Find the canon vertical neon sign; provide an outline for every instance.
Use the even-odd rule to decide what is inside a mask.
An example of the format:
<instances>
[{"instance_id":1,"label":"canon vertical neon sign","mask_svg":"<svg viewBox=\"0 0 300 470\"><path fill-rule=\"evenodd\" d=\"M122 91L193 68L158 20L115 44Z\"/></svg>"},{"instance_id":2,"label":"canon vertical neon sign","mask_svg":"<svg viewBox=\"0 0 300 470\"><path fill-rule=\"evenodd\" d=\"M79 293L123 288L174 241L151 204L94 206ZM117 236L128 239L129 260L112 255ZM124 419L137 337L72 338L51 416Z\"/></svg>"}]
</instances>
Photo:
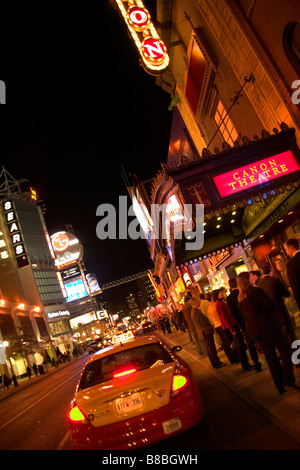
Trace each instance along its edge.
<instances>
[{"instance_id":1,"label":"canon vertical neon sign","mask_svg":"<svg viewBox=\"0 0 300 470\"><path fill-rule=\"evenodd\" d=\"M167 67L169 63L169 58L165 44L160 38L151 20L151 16L141 0L115 0L125 21L140 54L146 72L156 75L163 72Z\"/></svg>"}]
</instances>

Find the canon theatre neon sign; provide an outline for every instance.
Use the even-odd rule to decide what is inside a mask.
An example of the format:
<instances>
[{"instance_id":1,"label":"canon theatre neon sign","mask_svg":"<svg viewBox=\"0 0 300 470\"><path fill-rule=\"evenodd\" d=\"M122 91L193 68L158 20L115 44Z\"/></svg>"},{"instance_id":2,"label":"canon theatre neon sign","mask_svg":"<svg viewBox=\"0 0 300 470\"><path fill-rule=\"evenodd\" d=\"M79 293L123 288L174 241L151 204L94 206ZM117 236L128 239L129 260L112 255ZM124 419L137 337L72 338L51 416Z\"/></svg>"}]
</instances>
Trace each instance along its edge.
<instances>
[{"instance_id":1,"label":"canon theatre neon sign","mask_svg":"<svg viewBox=\"0 0 300 470\"><path fill-rule=\"evenodd\" d=\"M160 38L151 20L151 16L141 0L116 0L116 1L133 39L138 49L146 71L151 74L156 74L161 73L165 70L169 63L169 57L164 43Z\"/></svg>"},{"instance_id":2,"label":"canon theatre neon sign","mask_svg":"<svg viewBox=\"0 0 300 470\"><path fill-rule=\"evenodd\" d=\"M290 150L279 154L244 166L214 177L213 180L221 197L228 197L245 190L253 188L294 172L300 169L299 165L296 160L291 151Z\"/></svg>"}]
</instances>

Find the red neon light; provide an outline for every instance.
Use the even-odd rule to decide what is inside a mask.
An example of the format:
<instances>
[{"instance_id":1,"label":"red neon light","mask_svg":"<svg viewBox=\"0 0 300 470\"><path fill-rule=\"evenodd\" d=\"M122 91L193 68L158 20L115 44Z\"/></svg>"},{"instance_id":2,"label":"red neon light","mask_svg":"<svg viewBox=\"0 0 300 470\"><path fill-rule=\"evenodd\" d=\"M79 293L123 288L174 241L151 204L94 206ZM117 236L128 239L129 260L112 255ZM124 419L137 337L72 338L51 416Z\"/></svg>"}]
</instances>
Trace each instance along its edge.
<instances>
[{"instance_id":1,"label":"red neon light","mask_svg":"<svg viewBox=\"0 0 300 470\"><path fill-rule=\"evenodd\" d=\"M134 373L135 372L138 370L134 368L132 369L124 370L124 371L114 374L113 378L119 378L119 377Z\"/></svg>"},{"instance_id":2,"label":"red neon light","mask_svg":"<svg viewBox=\"0 0 300 470\"><path fill-rule=\"evenodd\" d=\"M141 31L147 27L150 21L150 17L149 13L146 9L138 7L131 7L128 11L127 13L129 21L131 25L135 30L140 31Z\"/></svg>"},{"instance_id":3,"label":"red neon light","mask_svg":"<svg viewBox=\"0 0 300 470\"><path fill-rule=\"evenodd\" d=\"M226 197L237 193L266 183L299 170L300 168L292 152L290 150L244 166L214 177L213 178L221 197Z\"/></svg>"},{"instance_id":4,"label":"red neon light","mask_svg":"<svg viewBox=\"0 0 300 470\"><path fill-rule=\"evenodd\" d=\"M149 37L143 41L142 46L143 52L144 54L148 59L157 61L163 59L166 53L166 51L164 43L159 38Z\"/></svg>"}]
</instances>

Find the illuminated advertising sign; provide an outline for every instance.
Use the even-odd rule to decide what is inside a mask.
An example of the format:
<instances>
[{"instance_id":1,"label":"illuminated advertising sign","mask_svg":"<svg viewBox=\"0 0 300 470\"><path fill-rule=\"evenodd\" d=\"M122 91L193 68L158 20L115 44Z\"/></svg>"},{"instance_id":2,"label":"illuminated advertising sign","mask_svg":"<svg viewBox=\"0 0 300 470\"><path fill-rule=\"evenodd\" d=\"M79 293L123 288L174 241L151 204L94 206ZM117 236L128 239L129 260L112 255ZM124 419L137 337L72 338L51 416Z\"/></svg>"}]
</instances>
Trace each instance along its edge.
<instances>
[{"instance_id":1,"label":"illuminated advertising sign","mask_svg":"<svg viewBox=\"0 0 300 470\"><path fill-rule=\"evenodd\" d=\"M64 285L67 295L66 301L68 302L71 301L79 299L88 295L83 279L79 279L65 284Z\"/></svg>"},{"instance_id":2,"label":"illuminated advertising sign","mask_svg":"<svg viewBox=\"0 0 300 470\"><path fill-rule=\"evenodd\" d=\"M86 279L91 293L93 293L101 290L99 285L97 279L96 275L93 273L86 275Z\"/></svg>"},{"instance_id":3,"label":"illuminated advertising sign","mask_svg":"<svg viewBox=\"0 0 300 470\"><path fill-rule=\"evenodd\" d=\"M79 241L75 236L75 235L69 232L62 231L54 234L50 237L52 246L55 254L55 264L58 269L61 269L69 266L69 265L81 260L83 255L83 250L81 245Z\"/></svg>"},{"instance_id":4,"label":"illuminated advertising sign","mask_svg":"<svg viewBox=\"0 0 300 470\"><path fill-rule=\"evenodd\" d=\"M195 282L199 281L202 277L203 276L203 272L200 265L198 261L197 261L190 265L188 267L189 271L194 281Z\"/></svg>"},{"instance_id":5,"label":"illuminated advertising sign","mask_svg":"<svg viewBox=\"0 0 300 470\"><path fill-rule=\"evenodd\" d=\"M3 206L6 223L10 237L11 242L18 266L20 268L29 265L29 263L26 252L24 243L22 237L19 223L14 206L13 201L9 200L3 202Z\"/></svg>"},{"instance_id":6,"label":"illuminated advertising sign","mask_svg":"<svg viewBox=\"0 0 300 470\"><path fill-rule=\"evenodd\" d=\"M169 63L169 57L164 43L160 38L151 20L151 16L141 0L133 0L129 2L126 0L115 0L126 23L128 28L141 56L142 62L146 71L151 74L158 74L164 72Z\"/></svg>"},{"instance_id":7,"label":"illuminated advertising sign","mask_svg":"<svg viewBox=\"0 0 300 470\"><path fill-rule=\"evenodd\" d=\"M147 238L149 242L150 245L151 241L151 233L153 226L154 225L150 215L141 195L140 195L138 190L136 190L136 197L134 193L132 193L132 202L133 210L143 231L146 240Z\"/></svg>"},{"instance_id":8,"label":"illuminated advertising sign","mask_svg":"<svg viewBox=\"0 0 300 470\"><path fill-rule=\"evenodd\" d=\"M87 313L82 315L75 318L70 319L70 324L72 329L74 329L81 325L88 324L92 322L97 320L96 314L93 312L89 313Z\"/></svg>"},{"instance_id":9,"label":"illuminated advertising sign","mask_svg":"<svg viewBox=\"0 0 300 470\"><path fill-rule=\"evenodd\" d=\"M59 311L51 312L47 313L47 317L49 322L53 321L57 321L63 319L69 318L70 316L70 312L67 310L62 310L64 311Z\"/></svg>"},{"instance_id":10,"label":"illuminated advertising sign","mask_svg":"<svg viewBox=\"0 0 300 470\"><path fill-rule=\"evenodd\" d=\"M75 266L70 268L63 271L61 271L61 275L64 282L65 281L68 279L75 277L79 277L81 274L80 270L79 269L78 265Z\"/></svg>"},{"instance_id":11,"label":"illuminated advertising sign","mask_svg":"<svg viewBox=\"0 0 300 470\"><path fill-rule=\"evenodd\" d=\"M223 198L234 195L239 192L259 186L281 177L292 173L299 170L300 168L292 152L288 150L277 155L240 167L217 176L212 177L214 182L221 197Z\"/></svg>"},{"instance_id":12,"label":"illuminated advertising sign","mask_svg":"<svg viewBox=\"0 0 300 470\"><path fill-rule=\"evenodd\" d=\"M165 226L166 234L166 247L169 253L171 259L174 261L174 254L172 250L171 229L172 224L180 221L184 221L183 209L178 197L175 193L169 197L166 203L166 222Z\"/></svg>"}]
</instances>

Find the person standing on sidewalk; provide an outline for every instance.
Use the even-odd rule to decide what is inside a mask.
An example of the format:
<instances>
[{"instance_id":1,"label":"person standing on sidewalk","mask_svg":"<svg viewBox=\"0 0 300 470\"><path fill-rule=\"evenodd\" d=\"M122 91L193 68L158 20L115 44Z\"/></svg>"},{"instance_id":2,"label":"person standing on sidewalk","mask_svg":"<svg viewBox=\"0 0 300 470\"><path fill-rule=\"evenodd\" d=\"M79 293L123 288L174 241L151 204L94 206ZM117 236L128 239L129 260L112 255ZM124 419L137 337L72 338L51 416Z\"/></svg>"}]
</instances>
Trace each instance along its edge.
<instances>
[{"instance_id":1,"label":"person standing on sidewalk","mask_svg":"<svg viewBox=\"0 0 300 470\"><path fill-rule=\"evenodd\" d=\"M216 310L216 302L211 293L210 295L210 299L209 304L207 310L207 315L210 321L214 327L215 333L215 342L217 349L217 350L222 348L222 344L220 336L218 333L218 328L222 327L221 326L221 322Z\"/></svg>"},{"instance_id":2,"label":"person standing on sidewalk","mask_svg":"<svg viewBox=\"0 0 300 470\"><path fill-rule=\"evenodd\" d=\"M254 369L258 372L262 370L262 366L260 362L258 357L257 348L253 339L249 338L246 328L244 319L240 311L238 301L239 290L237 284L236 278L230 278L229 281L230 294L228 296L226 300L232 314L237 321L240 330L243 338L240 338L240 355L242 367L245 371L251 369L248 359L246 350L246 346L248 347L249 353L254 364Z\"/></svg>"},{"instance_id":3,"label":"person standing on sidewalk","mask_svg":"<svg viewBox=\"0 0 300 470\"><path fill-rule=\"evenodd\" d=\"M287 274L291 288L299 309L300 311L300 254L299 243L298 239L294 238L289 238L285 243L285 249L287 254L290 258L286 265Z\"/></svg>"},{"instance_id":4,"label":"person standing on sidewalk","mask_svg":"<svg viewBox=\"0 0 300 470\"><path fill-rule=\"evenodd\" d=\"M28 378L30 381L31 377L31 369L29 365L27 365L26 371L27 371Z\"/></svg>"},{"instance_id":5,"label":"person standing on sidewalk","mask_svg":"<svg viewBox=\"0 0 300 470\"><path fill-rule=\"evenodd\" d=\"M3 383L4 387L8 390L9 389L10 381L10 380L4 372L3 379Z\"/></svg>"},{"instance_id":6,"label":"person standing on sidewalk","mask_svg":"<svg viewBox=\"0 0 300 470\"><path fill-rule=\"evenodd\" d=\"M200 294L200 296L199 296L201 300L200 308L203 314L204 313L206 316L207 314L209 303L211 300L211 294L209 293L207 294Z\"/></svg>"},{"instance_id":7,"label":"person standing on sidewalk","mask_svg":"<svg viewBox=\"0 0 300 470\"><path fill-rule=\"evenodd\" d=\"M282 394L286 392L286 389L291 389L300 388L295 384L295 380L291 355L291 350L289 341L280 328L274 318L274 311L275 307L273 302L263 289L251 285L248 272L242 272L237 277L237 282L239 290L239 294L238 298L240 310L244 318L247 331L249 335L263 352L265 356L273 381L279 393ZM278 349L281 359L281 363L277 355Z\"/></svg>"},{"instance_id":8,"label":"person standing on sidewalk","mask_svg":"<svg viewBox=\"0 0 300 470\"><path fill-rule=\"evenodd\" d=\"M271 271L272 271L271 265L268 263L264 263L261 268L263 273L261 277L257 282L257 286L261 288L266 292L273 302L275 306L274 315L279 325L282 329L284 333L292 343L296 338L294 329L290 315L285 305L284 298L290 297L290 294L287 288L279 278L272 275Z\"/></svg>"},{"instance_id":9,"label":"person standing on sidewalk","mask_svg":"<svg viewBox=\"0 0 300 470\"><path fill-rule=\"evenodd\" d=\"M212 366L217 369L226 365L226 364L221 362L218 356L215 344L214 337L214 327L210 322L208 317L201 311L200 306L200 300L194 297L191 301L192 307L193 305L191 316L196 328L198 336L202 336L205 343L208 356Z\"/></svg>"},{"instance_id":10,"label":"person standing on sidewalk","mask_svg":"<svg viewBox=\"0 0 300 470\"><path fill-rule=\"evenodd\" d=\"M191 313L192 307L190 303L190 301L191 297L187 296L185 296L184 301L184 303L182 307L182 313L184 320L185 324L185 328L188 334L189 341L194 344L194 340L192 335L192 331L196 328L195 327L191 319Z\"/></svg>"},{"instance_id":11,"label":"person standing on sidewalk","mask_svg":"<svg viewBox=\"0 0 300 470\"><path fill-rule=\"evenodd\" d=\"M186 330L187 328L188 335L190 342L194 344L199 355L202 356L206 354L206 350L204 340L203 342L203 337L199 339L196 329L195 325L191 317L192 307L191 302L191 298L190 298L186 296L185 298L185 302L182 309L183 315L187 326Z\"/></svg>"},{"instance_id":12,"label":"person standing on sidewalk","mask_svg":"<svg viewBox=\"0 0 300 470\"><path fill-rule=\"evenodd\" d=\"M38 369L36 364L34 362L33 367L33 369L36 376L38 376Z\"/></svg>"},{"instance_id":13,"label":"person standing on sidewalk","mask_svg":"<svg viewBox=\"0 0 300 470\"><path fill-rule=\"evenodd\" d=\"M235 344L234 337L236 333L234 326L238 324L232 315L228 306L223 299L224 299L224 293L222 289L218 289L213 292L213 297L216 302L216 310L221 322L221 328L218 328L218 333L221 339L222 344L224 351L230 362L232 364L238 363L239 361L238 355L236 350L231 345Z\"/></svg>"}]
</instances>

